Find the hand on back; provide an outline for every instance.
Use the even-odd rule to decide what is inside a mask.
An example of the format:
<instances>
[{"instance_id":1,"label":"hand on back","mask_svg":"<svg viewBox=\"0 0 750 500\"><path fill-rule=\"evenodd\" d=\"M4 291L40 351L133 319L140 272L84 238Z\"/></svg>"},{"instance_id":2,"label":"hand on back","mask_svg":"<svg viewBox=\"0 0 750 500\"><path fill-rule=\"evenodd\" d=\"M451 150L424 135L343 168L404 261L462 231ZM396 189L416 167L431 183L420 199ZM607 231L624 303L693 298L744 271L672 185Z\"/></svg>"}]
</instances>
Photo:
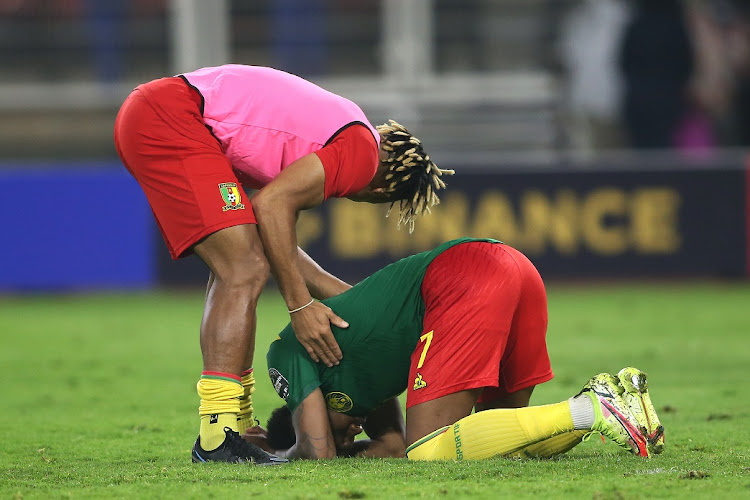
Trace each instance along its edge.
<instances>
[{"instance_id":1,"label":"hand on back","mask_svg":"<svg viewBox=\"0 0 750 500\"><path fill-rule=\"evenodd\" d=\"M339 317L327 306L319 302L314 302L309 306L291 314L291 320L292 326L298 340L307 351L315 363L321 361L330 367L338 364L342 358L342 354L331 330L331 324L343 328L347 328L349 324Z\"/></svg>"}]
</instances>

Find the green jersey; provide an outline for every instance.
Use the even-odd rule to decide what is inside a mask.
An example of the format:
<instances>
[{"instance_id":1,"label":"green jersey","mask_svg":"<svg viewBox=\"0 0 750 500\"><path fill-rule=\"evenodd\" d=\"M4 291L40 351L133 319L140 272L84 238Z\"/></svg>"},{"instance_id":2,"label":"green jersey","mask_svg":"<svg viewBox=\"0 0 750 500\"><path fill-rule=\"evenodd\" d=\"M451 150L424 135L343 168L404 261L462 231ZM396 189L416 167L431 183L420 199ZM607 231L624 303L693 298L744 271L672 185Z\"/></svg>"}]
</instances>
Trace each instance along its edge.
<instances>
[{"instance_id":1,"label":"green jersey","mask_svg":"<svg viewBox=\"0 0 750 500\"><path fill-rule=\"evenodd\" d=\"M322 363L315 363L297 340L290 324L284 329L270 347L267 356L270 378L279 396L285 399L292 413L311 392L320 387L329 409L355 416L365 416L388 399L398 395L406 389L411 357L421 334L425 307L420 288L428 266L440 254L452 246L469 241L497 241L465 238L447 242L432 250L405 258L383 268L342 294L322 302L349 323L349 328L343 329L330 325L343 354L340 364L329 368Z\"/></svg>"}]
</instances>

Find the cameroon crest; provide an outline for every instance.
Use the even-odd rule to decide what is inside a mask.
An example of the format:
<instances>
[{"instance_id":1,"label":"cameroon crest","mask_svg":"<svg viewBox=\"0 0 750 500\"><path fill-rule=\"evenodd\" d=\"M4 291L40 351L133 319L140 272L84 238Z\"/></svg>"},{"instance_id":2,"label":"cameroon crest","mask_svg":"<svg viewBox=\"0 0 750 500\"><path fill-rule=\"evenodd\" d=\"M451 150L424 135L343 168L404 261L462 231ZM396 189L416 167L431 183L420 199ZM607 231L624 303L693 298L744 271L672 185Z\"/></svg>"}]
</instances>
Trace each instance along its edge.
<instances>
[{"instance_id":1,"label":"cameroon crest","mask_svg":"<svg viewBox=\"0 0 750 500\"><path fill-rule=\"evenodd\" d=\"M241 203L241 195L236 183L222 183L218 186L225 205L222 210L225 212L229 210L235 210L244 209L245 205Z\"/></svg>"},{"instance_id":2,"label":"cameroon crest","mask_svg":"<svg viewBox=\"0 0 750 500\"><path fill-rule=\"evenodd\" d=\"M342 413L349 411L353 408L353 403L350 397L346 394L342 392L334 391L326 394L325 399L328 408L335 412Z\"/></svg>"}]
</instances>

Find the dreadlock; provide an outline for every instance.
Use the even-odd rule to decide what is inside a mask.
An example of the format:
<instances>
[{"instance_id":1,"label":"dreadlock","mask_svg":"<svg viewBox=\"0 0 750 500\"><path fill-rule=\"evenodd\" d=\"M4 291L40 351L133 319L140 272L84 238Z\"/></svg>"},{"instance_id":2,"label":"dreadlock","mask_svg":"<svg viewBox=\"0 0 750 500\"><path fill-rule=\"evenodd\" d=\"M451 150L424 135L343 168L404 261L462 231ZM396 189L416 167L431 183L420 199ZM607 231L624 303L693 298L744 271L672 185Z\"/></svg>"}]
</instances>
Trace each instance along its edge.
<instances>
[{"instance_id":1,"label":"dreadlock","mask_svg":"<svg viewBox=\"0 0 750 500\"><path fill-rule=\"evenodd\" d=\"M399 204L399 215L398 228L403 224L408 226L410 234L414 229L414 218L418 215L431 212L430 207L440 203L436 190L443 189L447 186L441 178L442 174L453 175L455 171L440 169L424 151L420 141L409 133L407 129L393 120L389 120L388 124L378 125L377 130L381 136L381 146L388 154L388 158L383 162L390 165L384 179L389 182L386 188L386 192L395 196ZM396 203L394 200L388 210L387 217Z\"/></svg>"}]
</instances>

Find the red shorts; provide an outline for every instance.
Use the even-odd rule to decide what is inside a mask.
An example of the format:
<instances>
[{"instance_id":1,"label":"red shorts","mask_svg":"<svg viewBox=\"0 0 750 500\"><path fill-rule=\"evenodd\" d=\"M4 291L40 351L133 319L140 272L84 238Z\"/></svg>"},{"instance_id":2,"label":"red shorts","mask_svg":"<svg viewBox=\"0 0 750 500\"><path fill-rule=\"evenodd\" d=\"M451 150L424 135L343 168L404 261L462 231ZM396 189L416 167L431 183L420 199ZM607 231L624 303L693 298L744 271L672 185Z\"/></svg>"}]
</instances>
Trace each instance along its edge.
<instances>
[{"instance_id":1,"label":"red shorts","mask_svg":"<svg viewBox=\"0 0 750 500\"><path fill-rule=\"evenodd\" d=\"M428 267L421 289L426 308L421 339L412 355L406 408L461 391L485 387L477 402L488 402L510 393L548 381L553 377L546 346L547 306L545 289L538 271L522 253L506 245L483 242L470 242L457 245L440 254Z\"/></svg>"},{"instance_id":2,"label":"red shorts","mask_svg":"<svg viewBox=\"0 0 750 500\"><path fill-rule=\"evenodd\" d=\"M178 76L153 81L137 87L124 102L116 119L114 133L115 146L122 161L143 189L173 259L189 254L193 245L211 233L235 225L256 223L252 207L217 140L202 121L202 97Z\"/></svg>"}]
</instances>

